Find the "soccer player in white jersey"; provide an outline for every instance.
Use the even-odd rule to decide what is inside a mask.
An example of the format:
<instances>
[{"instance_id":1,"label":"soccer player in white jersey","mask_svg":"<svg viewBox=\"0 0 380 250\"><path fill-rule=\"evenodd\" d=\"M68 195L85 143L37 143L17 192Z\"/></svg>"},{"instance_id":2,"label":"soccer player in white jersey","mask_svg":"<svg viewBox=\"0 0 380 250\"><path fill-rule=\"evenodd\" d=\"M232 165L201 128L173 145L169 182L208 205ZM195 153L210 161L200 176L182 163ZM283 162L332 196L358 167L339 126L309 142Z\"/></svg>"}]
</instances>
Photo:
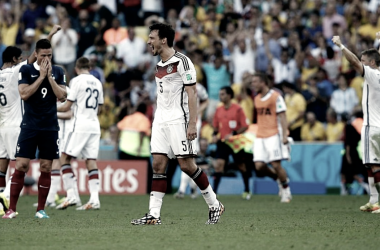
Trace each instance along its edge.
<instances>
[{"instance_id":1,"label":"soccer player in white jersey","mask_svg":"<svg viewBox=\"0 0 380 250\"><path fill-rule=\"evenodd\" d=\"M195 182L200 189L203 196L209 208L209 218L206 224L216 224L224 211L224 206L217 200L216 195L209 184L207 176L201 169L196 166L194 159L196 155L194 140L197 136L196 122L197 116L196 72L193 64L188 57L174 50L173 45L175 32L171 26L163 23L156 23L149 27L150 31L148 39L148 44L152 50L154 56L160 55L161 59L156 66L156 70L155 77L157 85L157 107L152 128L151 147L151 151L153 158L153 174L149 206L149 213L139 219L132 220L130 224L137 225L156 224L161 224L160 214L164 195L167 187L166 170L169 158L177 158L182 171L186 172Z\"/></svg>"},{"instance_id":2,"label":"soccer player in white jersey","mask_svg":"<svg viewBox=\"0 0 380 250\"><path fill-rule=\"evenodd\" d=\"M10 160L15 160L15 154L17 141L20 131L20 126L24 110L23 103L20 97L18 86L19 71L22 66L36 61L35 53L32 53L28 59L23 61L22 58L22 50L14 46L8 46L2 54L3 65L1 65L0 76L0 193L0 202L6 209L8 208L10 193L10 180L5 190L5 180L6 174ZM53 35L61 29L60 25L55 25L49 34L47 39L50 40Z\"/></svg>"},{"instance_id":3,"label":"soccer player in white jersey","mask_svg":"<svg viewBox=\"0 0 380 250\"><path fill-rule=\"evenodd\" d=\"M66 200L55 208L60 209L65 209L70 206L76 205L78 201L75 194L75 181L73 177L73 172L70 163L72 157L77 157L81 154L85 159L89 177L89 184L90 198L89 202L76 209L79 210L85 210L100 209L99 192L99 178L96 160L98 156L100 136L100 124L97 116L101 106L104 102L103 95L103 88L101 82L89 73L90 63L87 58L82 57L77 60L75 69L78 76L72 79L70 83L70 92L67 98L67 102L58 108L58 112L64 112L69 110L73 106L74 111L73 126L72 130L69 132L60 158L62 175L65 189L67 193Z\"/></svg>"},{"instance_id":4,"label":"soccer player in white jersey","mask_svg":"<svg viewBox=\"0 0 380 250\"><path fill-rule=\"evenodd\" d=\"M380 72L379 68L380 64L380 53L375 49L370 49L366 50L361 53L361 60L358 59L357 56L350 51L342 44L339 36L335 36L331 39L337 46L341 48L342 52L345 57L359 74L364 77L362 104L364 117L363 118L363 125L361 134L362 154L363 164L367 167L368 177L368 181L370 189L370 199L368 203L360 207L360 210L375 213L380 213L378 193L380 193L380 120L380 104L379 100L380 92ZM377 33L378 40L380 34Z\"/></svg>"},{"instance_id":5,"label":"soccer player in white jersey","mask_svg":"<svg viewBox=\"0 0 380 250\"><path fill-rule=\"evenodd\" d=\"M207 91L203 85L199 83L196 84L197 94L197 125L196 123L197 129L197 138L194 140L195 142L197 152L199 152L200 145L199 144L199 140L202 122L202 115L204 111L207 107L209 102L208 99L208 95ZM184 198L184 195L187 187L189 184L191 191L191 196L194 200L196 198L198 194L197 187L196 183L184 172L182 170L181 174L180 185L178 190L174 195L174 197L180 199Z\"/></svg>"}]
</instances>

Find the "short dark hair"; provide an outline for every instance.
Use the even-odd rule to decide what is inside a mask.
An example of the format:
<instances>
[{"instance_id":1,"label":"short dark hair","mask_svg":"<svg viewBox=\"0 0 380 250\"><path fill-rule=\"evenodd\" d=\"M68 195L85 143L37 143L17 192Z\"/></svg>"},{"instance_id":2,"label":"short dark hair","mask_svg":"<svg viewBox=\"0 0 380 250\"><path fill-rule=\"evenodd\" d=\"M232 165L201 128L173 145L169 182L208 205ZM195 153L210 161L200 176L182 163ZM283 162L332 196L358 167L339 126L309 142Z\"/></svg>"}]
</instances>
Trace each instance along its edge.
<instances>
[{"instance_id":1,"label":"short dark hair","mask_svg":"<svg viewBox=\"0 0 380 250\"><path fill-rule=\"evenodd\" d=\"M22 53L22 50L20 48L13 46L9 46L3 51L2 58L3 64L6 63L11 63L15 62L13 60L14 56L16 59L20 57ZM2 66L1 64L0 66Z\"/></svg>"},{"instance_id":2,"label":"short dark hair","mask_svg":"<svg viewBox=\"0 0 380 250\"><path fill-rule=\"evenodd\" d=\"M380 55L378 51L376 49L372 48L371 49L365 50L361 53L362 57L364 55L368 57L370 61L371 60L374 60L376 64L376 66L380 66Z\"/></svg>"},{"instance_id":3,"label":"short dark hair","mask_svg":"<svg viewBox=\"0 0 380 250\"><path fill-rule=\"evenodd\" d=\"M75 67L79 69L90 69L90 62L88 58L84 57L81 57L77 59Z\"/></svg>"},{"instance_id":4,"label":"short dark hair","mask_svg":"<svg viewBox=\"0 0 380 250\"><path fill-rule=\"evenodd\" d=\"M231 99L234 98L234 93L233 89L229 86L224 86L226 87L223 87L219 90L225 90L228 96L229 95L230 95Z\"/></svg>"},{"instance_id":5,"label":"short dark hair","mask_svg":"<svg viewBox=\"0 0 380 250\"><path fill-rule=\"evenodd\" d=\"M39 39L41 40L37 41L35 50L36 50L37 53L40 49L48 49L52 48L50 41L47 39Z\"/></svg>"},{"instance_id":6,"label":"short dark hair","mask_svg":"<svg viewBox=\"0 0 380 250\"><path fill-rule=\"evenodd\" d=\"M251 76L253 77L257 77L262 81L268 86L269 84L269 79L267 75L265 73L261 72L256 72Z\"/></svg>"},{"instance_id":7,"label":"short dark hair","mask_svg":"<svg viewBox=\"0 0 380 250\"><path fill-rule=\"evenodd\" d=\"M149 27L150 31L150 32L157 29L159 38L162 39L167 38L167 43L169 47L173 47L175 32L171 25L162 23L155 23Z\"/></svg>"}]
</instances>

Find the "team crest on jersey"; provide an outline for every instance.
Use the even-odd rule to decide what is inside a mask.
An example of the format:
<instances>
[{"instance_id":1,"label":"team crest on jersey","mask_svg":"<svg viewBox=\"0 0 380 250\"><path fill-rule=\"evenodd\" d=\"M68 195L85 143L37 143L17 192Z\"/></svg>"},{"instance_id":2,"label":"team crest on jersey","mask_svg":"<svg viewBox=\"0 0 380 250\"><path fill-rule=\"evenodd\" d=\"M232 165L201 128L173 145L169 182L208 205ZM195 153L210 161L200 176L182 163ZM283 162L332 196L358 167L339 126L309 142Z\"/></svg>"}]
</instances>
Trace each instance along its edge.
<instances>
[{"instance_id":1,"label":"team crest on jersey","mask_svg":"<svg viewBox=\"0 0 380 250\"><path fill-rule=\"evenodd\" d=\"M178 67L179 62L174 62L176 63L167 64L169 65L161 66L157 65L156 67L156 71L155 75L156 77L161 79L166 76L170 74L173 74L177 72L178 71L177 67Z\"/></svg>"},{"instance_id":2,"label":"team crest on jersey","mask_svg":"<svg viewBox=\"0 0 380 250\"><path fill-rule=\"evenodd\" d=\"M173 67L171 63L167 68L167 73L169 74L173 71Z\"/></svg>"}]
</instances>

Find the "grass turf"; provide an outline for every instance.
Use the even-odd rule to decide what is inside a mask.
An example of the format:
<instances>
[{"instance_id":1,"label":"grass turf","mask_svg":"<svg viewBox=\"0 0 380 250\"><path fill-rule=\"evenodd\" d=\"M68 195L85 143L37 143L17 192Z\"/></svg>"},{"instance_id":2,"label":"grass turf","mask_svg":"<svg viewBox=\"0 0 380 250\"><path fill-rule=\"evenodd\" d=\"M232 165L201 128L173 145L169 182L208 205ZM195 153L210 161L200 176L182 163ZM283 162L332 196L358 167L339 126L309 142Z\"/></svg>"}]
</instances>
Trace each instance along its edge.
<instances>
[{"instance_id":1,"label":"grass turf","mask_svg":"<svg viewBox=\"0 0 380 250\"><path fill-rule=\"evenodd\" d=\"M380 224L380 215L358 211L359 206L369 201L367 196L346 196L342 197L333 195L319 196L295 196L290 204L280 204L278 196L255 196L249 201L242 200L239 196L220 196L220 199L227 209L219 224L213 225L205 225L208 214L207 206L201 196L194 200L187 197L182 200L175 200L172 195L165 196L161 217L163 224L154 226L131 226L130 220L141 217L147 212L149 196L101 196L101 211L76 211L73 206L61 212L49 207L46 211L51 218L43 220L34 218L35 209L31 206L37 200L37 196L26 196L20 197L18 208L19 215L14 220L0 220L0 241L1 249L153 249L277 249L360 249L369 248L378 249L377 230ZM81 199L86 201L88 196Z\"/></svg>"}]
</instances>

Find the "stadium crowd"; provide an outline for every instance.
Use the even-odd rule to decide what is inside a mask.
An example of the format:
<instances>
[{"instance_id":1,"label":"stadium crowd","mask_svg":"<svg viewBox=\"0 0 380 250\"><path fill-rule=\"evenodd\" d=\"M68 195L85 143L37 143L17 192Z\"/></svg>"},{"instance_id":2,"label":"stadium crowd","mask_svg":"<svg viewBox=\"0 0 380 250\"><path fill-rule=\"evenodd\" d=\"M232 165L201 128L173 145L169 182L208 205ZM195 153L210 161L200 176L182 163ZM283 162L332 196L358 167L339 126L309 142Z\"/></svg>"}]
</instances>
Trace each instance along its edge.
<instances>
[{"instance_id":1,"label":"stadium crowd","mask_svg":"<svg viewBox=\"0 0 380 250\"><path fill-rule=\"evenodd\" d=\"M283 1L269 0L264 1L250 0L181 0L177 1L163 0L57 0L53 1L35 0L0 0L0 56L7 46L16 45L22 49L25 59L33 52L36 41L47 36L54 24L62 25L62 30L52 40L54 64L62 65L66 69L68 78L74 77L74 67L76 59L82 56L89 58L91 63L91 73L102 82L105 96L104 108L99 117L102 133L102 143L117 146L121 131L126 124L123 118L134 113L140 104L145 104L144 113L152 122L156 99L155 66L160 58L153 56L146 43L150 25L156 22L170 23L176 32L174 49L191 58L197 72L197 83L202 84L208 92L208 105L202 116L201 137L211 143L213 134L212 122L216 108L220 105L219 91L222 87L231 86L234 91L234 102L240 104L250 124L257 122L253 99L256 95L251 86L253 72L265 72L269 77L273 88L284 96L287 108L286 114L290 135L296 141L344 141L344 124L360 114L363 78L352 69L340 50L331 40L333 36L340 36L344 44L357 55L363 50L378 46L375 35L380 28L380 6L377 0L362 1L358 0L287 0ZM144 130L149 137L149 125L144 124Z\"/></svg>"}]
</instances>

